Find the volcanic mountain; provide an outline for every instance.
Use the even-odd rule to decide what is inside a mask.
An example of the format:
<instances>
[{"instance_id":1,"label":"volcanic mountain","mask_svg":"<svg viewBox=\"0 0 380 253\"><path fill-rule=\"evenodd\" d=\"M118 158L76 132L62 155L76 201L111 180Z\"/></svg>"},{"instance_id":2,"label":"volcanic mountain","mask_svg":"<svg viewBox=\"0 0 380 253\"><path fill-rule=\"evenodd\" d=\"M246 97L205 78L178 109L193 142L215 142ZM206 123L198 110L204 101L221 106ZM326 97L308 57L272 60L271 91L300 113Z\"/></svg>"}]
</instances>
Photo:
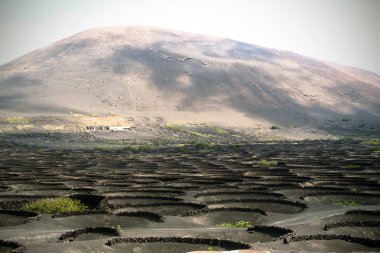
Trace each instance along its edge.
<instances>
[{"instance_id":1,"label":"volcanic mountain","mask_svg":"<svg viewBox=\"0 0 380 253\"><path fill-rule=\"evenodd\" d=\"M113 113L125 115L136 115L159 116L164 118L183 117L193 120L212 119L233 122L240 119L258 119L270 121L302 122L317 119L338 119L348 117L380 122L380 76L370 72L302 56L294 53L265 48L232 40L157 28L136 26L92 29L77 34L30 53L0 67L0 116L21 115L62 115L70 112L86 114L102 114Z\"/></svg>"}]
</instances>

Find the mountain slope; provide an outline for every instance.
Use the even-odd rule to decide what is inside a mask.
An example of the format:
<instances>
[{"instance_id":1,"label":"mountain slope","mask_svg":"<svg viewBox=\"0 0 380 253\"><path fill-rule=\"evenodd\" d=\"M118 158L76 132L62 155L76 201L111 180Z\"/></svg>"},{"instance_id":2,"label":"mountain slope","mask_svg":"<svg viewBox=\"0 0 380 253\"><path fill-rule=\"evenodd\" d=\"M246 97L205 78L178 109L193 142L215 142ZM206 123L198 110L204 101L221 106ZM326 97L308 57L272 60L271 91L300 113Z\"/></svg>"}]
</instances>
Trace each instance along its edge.
<instances>
[{"instance_id":1,"label":"mountain slope","mask_svg":"<svg viewBox=\"0 0 380 253\"><path fill-rule=\"evenodd\" d=\"M261 119L271 121L305 122L309 120L325 118L354 117L380 122L380 77L375 74L362 70L329 63L287 52L255 46L227 39L223 39L150 27L117 27L95 29L82 32L35 51L0 67L0 115L49 115L66 114L70 112L135 114L161 116L169 118L173 115L190 115L195 119L202 114L212 118L214 114L210 113L216 111L233 119L234 114L251 119Z\"/></svg>"}]
</instances>

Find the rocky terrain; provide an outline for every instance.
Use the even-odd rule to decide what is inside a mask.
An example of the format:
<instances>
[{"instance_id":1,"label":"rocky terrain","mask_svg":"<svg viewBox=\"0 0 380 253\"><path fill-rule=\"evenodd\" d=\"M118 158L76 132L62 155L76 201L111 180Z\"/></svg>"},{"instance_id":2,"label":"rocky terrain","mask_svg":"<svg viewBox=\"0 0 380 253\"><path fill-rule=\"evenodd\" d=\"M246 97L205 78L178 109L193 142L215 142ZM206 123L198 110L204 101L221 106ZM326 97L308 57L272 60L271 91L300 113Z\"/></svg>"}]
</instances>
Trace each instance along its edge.
<instances>
[{"instance_id":1,"label":"rocky terrain","mask_svg":"<svg viewBox=\"0 0 380 253\"><path fill-rule=\"evenodd\" d=\"M207 251L249 249L273 252L376 252L380 250L379 229L380 223L379 142L338 141L270 142L258 142L237 146L213 146L194 144L178 147L151 149L75 149L27 146L2 140L0 152L0 252L163 252L183 253L202 250ZM60 212L49 214L19 210L23 205L38 200L63 196L78 200L89 206L89 210L73 212Z\"/></svg>"},{"instance_id":2,"label":"rocky terrain","mask_svg":"<svg viewBox=\"0 0 380 253\"><path fill-rule=\"evenodd\" d=\"M128 27L99 28L82 32L35 51L0 67L0 115L5 117L16 116L66 115L70 113L93 114L117 114L134 117L160 117L170 123L191 123L198 122L228 126L251 126L258 123L273 125L312 126L317 123L324 124L329 120L355 119L360 120L366 124L379 123L380 99L380 77L373 73L358 69L343 66L283 51L256 46L231 40L157 28L136 26Z\"/></svg>"},{"instance_id":3,"label":"rocky terrain","mask_svg":"<svg viewBox=\"0 0 380 253\"><path fill-rule=\"evenodd\" d=\"M159 253L214 252L224 250L244 252L376 252L380 250L380 184L380 76L366 71L286 52L231 40L150 27L112 27L84 31L35 51L0 67L0 252L110 252ZM57 204L45 207L51 200L70 204L68 212Z\"/></svg>"}]
</instances>

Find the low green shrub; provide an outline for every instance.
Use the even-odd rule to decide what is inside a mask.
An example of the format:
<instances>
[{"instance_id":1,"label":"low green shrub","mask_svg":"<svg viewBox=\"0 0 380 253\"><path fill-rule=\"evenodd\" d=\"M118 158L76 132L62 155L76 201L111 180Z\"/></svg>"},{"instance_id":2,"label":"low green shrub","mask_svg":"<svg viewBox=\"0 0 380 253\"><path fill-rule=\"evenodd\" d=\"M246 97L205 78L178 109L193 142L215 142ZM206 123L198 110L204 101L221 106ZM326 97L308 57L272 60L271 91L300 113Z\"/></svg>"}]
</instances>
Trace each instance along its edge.
<instances>
[{"instance_id":1,"label":"low green shrub","mask_svg":"<svg viewBox=\"0 0 380 253\"><path fill-rule=\"evenodd\" d=\"M58 197L56 198L50 198L42 199L28 203L24 205L19 209L22 211L27 211L40 213L47 214L51 214L64 212L83 211L88 210L88 206L87 206L78 200L75 200L68 197Z\"/></svg>"},{"instance_id":2,"label":"low green shrub","mask_svg":"<svg viewBox=\"0 0 380 253\"><path fill-rule=\"evenodd\" d=\"M346 200L346 201L339 202L333 203L333 205L341 207L351 207L358 206L361 204L355 201Z\"/></svg>"},{"instance_id":3,"label":"low green shrub","mask_svg":"<svg viewBox=\"0 0 380 253\"><path fill-rule=\"evenodd\" d=\"M234 227L234 224L230 223L221 223L216 225L217 227L232 228Z\"/></svg>"},{"instance_id":4,"label":"low green shrub","mask_svg":"<svg viewBox=\"0 0 380 253\"><path fill-rule=\"evenodd\" d=\"M362 166L355 164L350 164L342 166L342 168L347 169L357 169L362 168Z\"/></svg>"},{"instance_id":5,"label":"low green shrub","mask_svg":"<svg viewBox=\"0 0 380 253\"><path fill-rule=\"evenodd\" d=\"M369 139L371 140L366 140L361 142L361 144L368 145L380 145L380 139Z\"/></svg>"},{"instance_id":6,"label":"low green shrub","mask_svg":"<svg viewBox=\"0 0 380 253\"><path fill-rule=\"evenodd\" d=\"M239 221L233 224L231 223L223 223L215 225L218 227L231 228L246 228L251 227L251 223L247 221Z\"/></svg>"},{"instance_id":7,"label":"low green shrub","mask_svg":"<svg viewBox=\"0 0 380 253\"><path fill-rule=\"evenodd\" d=\"M235 149L239 149L243 147L243 145L241 144L232 144L231 143L230 148Z\"/></svg>"},{"instance_id":8,"label":"low green shrub","mask_svg":"<svg viewBox=\"0 0 380 253\"><path fill-rule=\"evenodd\" d=\"M189 127L178 125L165 125L165 128L169 130L180 132L188 134L199 137L206 137L206 135L202 133L189 129Z\"/></svg>"},{"instance_id":9,"label":"low green shrub","mask_svg":"<svg viewBox=\"0 0 380 253\"><path fill-rule=\"evenodd\" d=\"M0 120L1 121L5 123L12 124L28 124L29 122L28 118L24 117L10 117L8 118L4 118Z\"/></svg>"},{"instance_id":10,"label":"low green shrub","mask_svg":"<svg viewBox=\"0 0 380 253\"><path fill-rule=\"evenodd\" d=\"M372 147L367 150L371 152L376 152L380 151L380 147Z\"/></svg>"},{"instance_id":11,"label":"low green shrub","mask_svg":"<svg viewBox=\"0 0 380 253\"><path fill-rule=\"evenodd\" d=\"M155 149L156 148L152 145L144 144L146 145L139 145L138 148L139 151L150 151Z\"/></svg>"},{"instance_id":12,"label":"low green shrub","mask_svg":"<svg viewBox=\"0 0 380 253\"><path fill-rule=\"evenodd\" d=\"M278 126L273 125L273 127L272 125L270 129L274 130L278 130L281 128Z\"/></svg>"},{"instance_id":13,"label":"low green shrub","mask_svg":"<svg viewBox=\"0 0 380 253\"><path fill-rule=\"evenodd\" d=\"M138 145L134 146L130 145L124 147L122 150L127 153L132 152L150 151L151 151L157 148L154 147L154 146L146 144L142 145Z\"/></svg>"},{"instance_id":14,"label":"low green shrub","mask_svg":"<svg viewBox=\"0 0 380 253\"><path fill-rule=\"evenodd\" d=\"M188 152L189 152L189 149L186 147L178 147L176 150L179 152L183 153Z\"/></svg>"},{"instance_id":15,"label":"low green shrub","mask_svg":"<svg viewBox=\"0 0 380 253\"><path fill-rule=\"evenodd\" d=\"M239 221L235 223L235 227L243 228L247 228L251 226L251 223L247 221Z\"/></svg>"},{"instance_id":16,"label":"low green shrub","mask_svg":"<svg viewBox=\"0 0 380 253\"><path fill-rule=\"evenodd\" d=\"M261 161L257 162L257 165L262 166L270 167L278 165L277 164L277 162L275 161L259 160Z\"/></svg>"},{"instance_id":17,"label":"low green shrub","mask_svg":"<svg viewBox=\"0 0 380 253\"><path fill-rule=\"evenodd\" d=\"M112 148L107 146L99 146L95 147L95 150L102 151L108 151L112 150Z\"/></svg>"},{"instance_id":18,"label":"low green shrub","mask_svg":"<svg viewBox=\"0 0 380 253\"><path fill-rule=\"evenodd\" d=\"M229 131L225 130L225 129L213 126L209 126L208 128L214 132L218 134L223 135L229 134Z\"/></svg>"},{"instance_id":19,"label":"low green shrub","mask_svg":"<svg viewBox=\"0 0 380 253\"><path fill-rule=\"evenodd\" d=\"M166 126L165 124L165 128L169 130L178 131L182 131L183 129L183 127L178 125L171 124L167 124Z\"/></svg>"}]
</instances>

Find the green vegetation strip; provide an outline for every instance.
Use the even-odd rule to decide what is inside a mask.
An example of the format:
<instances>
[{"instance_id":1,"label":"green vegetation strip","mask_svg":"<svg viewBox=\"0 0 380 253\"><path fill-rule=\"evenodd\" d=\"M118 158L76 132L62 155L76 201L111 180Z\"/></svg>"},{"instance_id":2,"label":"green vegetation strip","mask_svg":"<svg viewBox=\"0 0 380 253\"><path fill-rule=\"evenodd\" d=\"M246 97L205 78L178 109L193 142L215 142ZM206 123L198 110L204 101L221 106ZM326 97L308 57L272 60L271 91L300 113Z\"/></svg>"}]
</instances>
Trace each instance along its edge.
<instances>
[{"instance_id":1,"label":"green vegetation strip","mask_svg":"<svg viewBox=\"0 0 380 253\"><path fill-rule=\"evenodd\" d=\"M176 125L165 125L166 129L179 132L186 133L194 136L201 137L206 137L206 135L202 133L194 131L190 129L188 129L184 126Z\"/></svg>"},{"instance_id":2,"label":"green vegetation strip","mask_svg":"<svg viewBox=\"0 0 380 253\"><path fill-rule=\"evenodd\" d=\"M229 228L247 228L252 226L250 222L246 221L239 221L233 224L231 223L223 223L215 225L218 227Z\"/></svg>"},{"instance_id":3,"label":"green vegetation strip","mask_svg":"<svg viewBox=\"0 0 380 253\"><path fill-rule=\"evenodd\" d=\"M0 122L11 124L28 124L29 122L28 118L22 117L10 117L8 118L4 118L0 119Z\"/></svg>"},{"instance_id":4,"label":"green vegetation strip","mask_svg":"<svg viewBox=\"0 0 380 253\"><path fill-rule=\"evenodd\" d=\"M39 200L23 205L20 209L21 211L25 211L34 212L45 214L52 214L64 212L84 211L88 210L88 206L82 203L78 200L74 200L68 197L60 197L56 198L48 198Z\"/></svg>"},{"instance_id":5,"label":"green vegetation strip","mask_svg":"<svg viewBox=\"0 0 380 253\"><path fill-rule=\"evenodd\" d=\"M361 144L368 145L380 145L380 139L369 139L371 140L366 140L361 142Z\"/></svg>"},{"instance_id":6,"label":"green vegetation strip","mask_svg":"<svg viewBox=\"0 0 380 253\"><path fill-rule=\"evenodd\" d=\"M126 145L123 149L123 151L127 153L132 152L150 151L157 149L156 148L155 146L146 144L146 145L127 146Z\"/></svg>"},{"instance_id":7,"label":"green vegetation strip","mask_svg":"<svg viewBox=\"0 0 380 253\"><path fill-rule=\"evenodd\" d=\"M347 200L345 201L333 203L333 205L341 207L351 207L358 206L361 204L355 201L351 201Z\"/></svg>"},{"instance_id":8,"label":"green vegetation strip","mask_svg":"<svg viewBox=\"0 0 380 253\"><path fill-rule=\"evenodd\" d=\"M373 146L368 148L368 151L373 152L379 152L380 150L380 139L369 139L371 140L366 140L361 142L360 144L365 145Z\"/></svg>"},{"instance_id":9,"label":"green vegetation strip","mask_svg":"<svg viewBox=\"0 0 380 253\"><path fill-rule=\"evenodd\" d=\"M277 164L277 162L275 161L259 160L261 161L257 162L257 165L262 166L270 167L278 165Z\"/></svg>"},{"instance_id":10,"label":"green vegetation strip","mask_svg":"<svg viewBox=\"0 0 380 253\"><path fill-rule=\"evenodd\" d=\"M362 168L362 166L354 164L350 164L342 166L342 168L347 169L357 169Z\"/></svg>"}]
</instances>

